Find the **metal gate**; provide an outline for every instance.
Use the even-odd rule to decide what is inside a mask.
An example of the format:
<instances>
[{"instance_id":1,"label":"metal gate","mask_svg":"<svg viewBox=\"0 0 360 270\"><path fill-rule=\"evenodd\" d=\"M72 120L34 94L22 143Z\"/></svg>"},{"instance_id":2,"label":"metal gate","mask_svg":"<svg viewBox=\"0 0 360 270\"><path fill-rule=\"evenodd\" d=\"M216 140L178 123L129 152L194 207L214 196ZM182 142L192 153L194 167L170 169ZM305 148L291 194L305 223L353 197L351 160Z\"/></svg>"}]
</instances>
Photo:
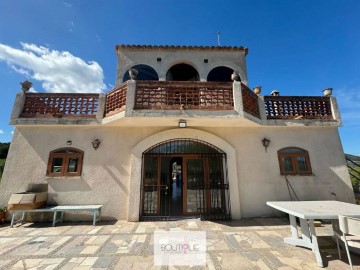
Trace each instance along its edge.
<instances>
[{"instance_id":1,"label":"metal gate","mask_svg":"<svg viewBox=\"0 0 360 270\"><path fill-rule=\"evenodd\" d=\"M177 139L163 142L150 148L143 153L140 214L141 220L165 220L192 217L197 217L208 220L231 219L229 187L228 181L226 155L223 151L212 145L199 140L187 139Z\"/></svg>"}]
</instances>

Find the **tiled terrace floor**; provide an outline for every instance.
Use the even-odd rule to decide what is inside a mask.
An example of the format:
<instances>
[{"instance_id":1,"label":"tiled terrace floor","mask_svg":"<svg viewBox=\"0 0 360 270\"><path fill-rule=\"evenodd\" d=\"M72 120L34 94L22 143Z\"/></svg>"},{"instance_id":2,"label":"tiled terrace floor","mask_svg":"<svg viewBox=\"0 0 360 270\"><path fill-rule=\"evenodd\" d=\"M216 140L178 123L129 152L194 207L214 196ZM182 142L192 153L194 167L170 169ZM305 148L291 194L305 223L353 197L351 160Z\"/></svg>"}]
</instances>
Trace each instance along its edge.
<instances>
[{"instance_id":1,"label":"tiled terrace floor","mask_svg":"<svg viewBox=\"0 0 360 270\"><path fill-rule=\"evenodd\" d=\"M195 220L187 220L163 222L145 222L133 223L122 221L112 224L103 222L94 227L86 223L66 223L52 228L50 223L29 223L11 229L8 224L0 225L0 269L189 269L186 267L153 267L153 231L158 230L172 231L176 230L207 231L207 267L195 267L191 269L319 269L312 251L304 248L290 246L283 243L283 237L289 236L290 232L287 219L271 218L265 218L226 222L214 222ZM338 257L336 247L331 237L331 225L326 225L316 229L318 234L324 262L328 269L349 269L344 251L341 261ZM360 256L352 255L353 261L356 266L355 269L360 269Z\"/></svg>"}]
</instances>

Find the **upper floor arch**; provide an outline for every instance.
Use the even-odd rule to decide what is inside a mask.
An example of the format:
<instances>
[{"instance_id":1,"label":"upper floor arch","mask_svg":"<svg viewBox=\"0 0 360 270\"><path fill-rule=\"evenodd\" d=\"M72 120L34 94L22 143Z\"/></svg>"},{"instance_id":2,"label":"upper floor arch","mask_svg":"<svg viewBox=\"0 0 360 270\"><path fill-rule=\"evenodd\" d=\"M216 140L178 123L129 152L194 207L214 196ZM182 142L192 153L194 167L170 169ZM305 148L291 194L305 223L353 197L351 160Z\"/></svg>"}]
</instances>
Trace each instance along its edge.
<instances>
[{"instance_id":1,"label":"upper floor arch","mask_svg":"<svg viewBox=\"0 0 360 270\"><path fill-rule=\"evenodd\" d=\"M246 59L247 49L242 47L214 47L192 46L140 46L120 45L115 48L118 58L116 81L116 85L121 84L128 69L135 65L143 64L151 66L157 73L160 81L164 81L168 80L171 73L167 74L170 69L175 65L180 64L187 64L193 67L197 72L199 76L194 78L199 81L207 81L208 74L213 69L220 66L227 67L238 72L243 83L247 86L247 80ZM185 78L187 81L189 78ZM184 78L179 79L184 80Z\"/></svg>"},{"instance_id":2,"label":"upper floor arch","mask_svg":"<svg viewBox=\"0 0 360 270\"><path fill-rule=\"evenodd\" d=\"M138 73L136 76L136 80L159 80L159 77L157 71L152 67L148 65L144 64L138 64L128 68L126 72L124 73L123 78L123 82L125 82L128 80L130 80L130 76L129 73L130 69L135 69Z\"/></svg>"},{"instance_id":3,"label":"upper floor arch","mask_svg":"<svg viewBox=\"0 0 360 270\"><path fill-rule=\"evenodd\" d=\"M231 76L234 71L234 70L228 67L224 66L218 66L214 68L208 73L207 80L207 81L226 82L230 82L232 81Z\"/></svg>"},{"instance_id":4,"label":"upper floor arch","mask_svg":"<svg viewBox=\"0 0 360 270\"><path fill-rule=\"evenodd\" d=\"M193 64L186 61L181 61L183 62L172 63L168 68L165 75L166 81L200 81L200 76L198 70L198 68Z\"/></svg>"}]
</instances>

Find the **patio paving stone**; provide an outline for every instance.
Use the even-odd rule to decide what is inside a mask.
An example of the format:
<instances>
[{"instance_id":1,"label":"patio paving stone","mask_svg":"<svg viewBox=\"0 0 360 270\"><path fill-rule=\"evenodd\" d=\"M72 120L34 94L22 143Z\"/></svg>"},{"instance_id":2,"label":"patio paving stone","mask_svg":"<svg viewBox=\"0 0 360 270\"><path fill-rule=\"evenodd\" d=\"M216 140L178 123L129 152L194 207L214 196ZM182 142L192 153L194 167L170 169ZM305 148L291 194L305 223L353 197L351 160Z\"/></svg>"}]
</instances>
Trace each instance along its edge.
<instances>
[{"instance_id":1,"label":"patio paving stone","mask_svg":"<svg viewBox=\"0 0 360 270\"><path fill-rule=\"evenodd\" d=\"M203 269L217 270L224 269L283 269L322 269L317 266L314 254L308 249L288 245L283 242L284 237L291 236L287 218L257 218L228 222L220 222L201 221L197 219L153 222L101 222L96 226L91 226L88 222L60 224L53 228L50 223L27 223L10 229L9 224L0 225L0 269L67 269L71 270L82 269L158 269L162 270ZM206 266L154 266L153 255L154 231L205 231L207 235L207 247ZM343 250L343 260L339 260L335 243L332 238L331 224L326 224L316 229L320 245L321 253L327 269L349 269L346 255ZM355 269L360 269L360 256L352 255Z\"/></svg>"}]
</instances>

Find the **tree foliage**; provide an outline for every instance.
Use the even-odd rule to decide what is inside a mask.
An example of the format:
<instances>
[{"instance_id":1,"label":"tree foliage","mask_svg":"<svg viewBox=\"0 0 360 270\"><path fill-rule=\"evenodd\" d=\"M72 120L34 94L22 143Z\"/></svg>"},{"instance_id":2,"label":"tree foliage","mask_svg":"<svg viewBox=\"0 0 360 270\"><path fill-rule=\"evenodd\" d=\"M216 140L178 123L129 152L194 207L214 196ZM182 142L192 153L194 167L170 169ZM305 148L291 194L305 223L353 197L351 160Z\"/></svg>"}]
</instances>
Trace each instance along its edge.
<instances>
[{"instance_id":1,"label":"tree foliage","mask_svg":"<svg viewBox=\"0 0 360 270\"><path fill-rule=\"evenodd\" d=\"M10 143L0 143L0 159L6 159L10 145Z\"/></svg>"},{"instance_id":2,"label":"tree foliage","mask_svg":"<svg viewBox=\"0 0 360 270\"><path fill-rule=\"evenodd\" d=\"M350 176L354 191L356 192L360 192L360 157L352 155L347 154L345 155L346 157L347 163Z\"/></svg>"}]
</instances>

